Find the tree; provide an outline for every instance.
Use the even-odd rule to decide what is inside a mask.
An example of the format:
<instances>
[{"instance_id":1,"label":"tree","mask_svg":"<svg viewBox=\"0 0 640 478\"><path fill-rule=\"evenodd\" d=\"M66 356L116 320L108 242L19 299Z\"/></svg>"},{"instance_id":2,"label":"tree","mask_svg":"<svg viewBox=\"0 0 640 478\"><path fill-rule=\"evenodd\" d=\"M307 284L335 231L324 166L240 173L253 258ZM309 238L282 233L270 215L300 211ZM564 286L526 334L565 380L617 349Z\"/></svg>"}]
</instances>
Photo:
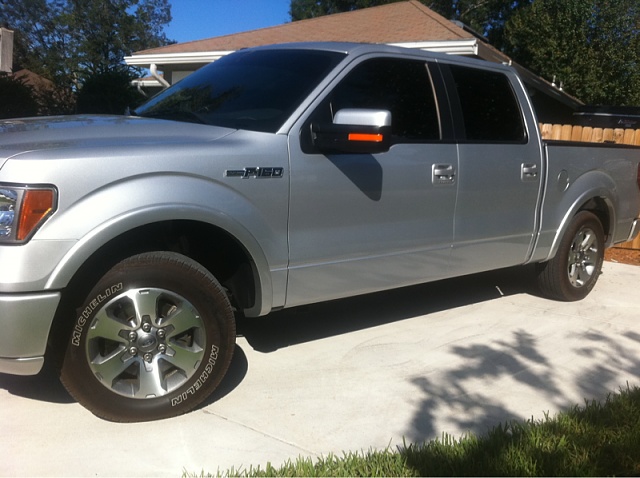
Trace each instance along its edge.
<instances>
[{"instance_id":1,"label":"tree","mask_svg":"<svg viewBox=\"0 0 640 478\"><path fill-rule=\"evenodd\" d=\"M516 12L522 8L531 4L533 0L420 0L425 5L448 19L460 21L480 33L488 37L493 44L499 48L502 44L504 27L505 22ZM401 0L291 0L290 7L290 13L292 21L315 17L386 4L393 3Z\"/></svg>"},{"instance_id":2,"label":"tree","mask_svg":"<svg viewBox=\"0 0 640 478\"><path fill-rule=\"evenodd\" d=\"M127 108L137 106L144 98L130 82L135 78L128 69L121 68L95 73L85 78L77 94L76 112L83 114L123 114Z\"/></svg>"},{"instance_id":3,"label":"tree","mask_svg":"<svg viewBox=\"0 0 640 478\"><path fill-rule=\"evenodd\" d=\"M34 0L0 0L0 18L4 27L14 30L14 71L19 69L26 68L57 83L65 67L68 48L68 28L57 20L63 13L64 2L58 1Z\"/></svg>"},{"instance_id":4,"label":"tree","mask_svg":"<svg viewBox=\"0 0 640 478\"><path fill-rule=\"evenodd\" d=\"M69 8L63 18L73 32L73 44L74 62L82 73L89 74L103 73L113 68L119 68L124 57L135 51L165 45L169 42L162 30L163 26L171 21L170 6L167 0L68 0Z\"/></svg>"},{"instance_id":5,"label":"tree","mask_svg":"<svg viewBox=\"0 0 640 478\"><path fill-rule=\"evenodd\" d=\"M503 44L504 25L513 15L524 7L529 6L534 0L421 0L425 5L448 19L460 21L474 30L487 37L494 46L501 48Z\"/></svg>"},{"instance_id":6,"label":"tree","mask_svg":"<svg viewBox=\"0 0 640 478\"><path fill-rule=\"evenodd\" d=\"M562 83L565 90L587 103L617 106L640 104L640 0L420 0L423 4L447 18L460 21L487 37L494 46L503 51L516 61L544 78ZM291 0L290 12L292 21L389 3L398 0Z\"/></svg>"},{"instance_id":7,"label":"tree","mask_svg":"<svg viewBox=\"0 0 640 478\"><path fill-rule=\"evenodd\" d=\"M38 105L35 93L32 88L21 79L17 79L5 73L0 73L0 119L34 116L38 113Z\"/></svg>"},{"instance_id":8,"label":"tree","mask_svg":"<svg viewBox=\"0 0 640 478\"><path fill-rule=\"evenodd\" d=\"M535 0L531 6L518 12L505 26L505 52L539 75L550 80L556 77L556 83L562 83L566 91L590 104L627 105L640 104L640 2L633 0Z\"/></svg>"},{"instance_id":9,"label":"tree","mask_svg":"<svg viewBox=\"0 0 640 478\"><path fill-rule=\"evenodd\" d=\"M171 19L171 8L168 0L0 0L0 18L4 26L15 31L14 63L19 67L26 68L53 81L61 93L60 112L69 112L69 100L87 77L123 68L123 57L135 51L164 45L170 43L163 32L163 28Z\"/></svg>"}]
</instances>

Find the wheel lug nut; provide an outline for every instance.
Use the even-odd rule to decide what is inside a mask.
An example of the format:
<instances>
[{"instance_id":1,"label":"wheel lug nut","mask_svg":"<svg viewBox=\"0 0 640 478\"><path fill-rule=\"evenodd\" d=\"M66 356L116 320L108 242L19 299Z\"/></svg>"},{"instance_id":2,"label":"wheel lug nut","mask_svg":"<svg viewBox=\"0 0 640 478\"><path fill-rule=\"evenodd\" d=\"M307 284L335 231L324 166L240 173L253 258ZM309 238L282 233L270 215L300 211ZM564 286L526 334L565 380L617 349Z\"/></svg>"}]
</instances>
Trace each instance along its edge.
<instances>
[{"instance_id":1,"label":"wheel lug nut","mask_svg":"<svg viewBox=\"0 0 640 478\"><path fill-rule=\"evenodd\" d=\"M154 356L150 353L145 353L144 356L144 360L147 362L151 362L153 357Z\"/></svg>"},{"instance_id":2,"label":"wheel lug nut","mask_svg":"<svg viewBox=\"0 0 640 478\"><path fill-rule=\"evenodd\" d=\"M129 350L130 355L135 356L137 355L138 351L136 347L131 347Z\"/></svg>"},{"instance_id":3,"label":"wheel lug nut","mask_svg":"<svg viewBox=\"0 0 640 478\"><path fill-rule=\"evenodd\" d=\"M161 329L160 328L157 332L157 337L160 339L164 339L165 337L165 331Z\"/></svg>"},{"instance_id":4,"label":"wheel lug nut","mask_svg":"<svg viewBox=\"0 0 640 478\"><path fill-rule=\"evenodd\" d=\"M131 331L128 336L130 341L132 342L136 340L137 339L137 335L135 331Z\"/></svg>"},{"instance_id":5,"label":"wheel lug nut","mask_svg":"<svg viewBox=\"0 0 640 478\"><path fill-rule=\"evenodd\" d=\"M144 323L142 326L143 331L147 333L151 330L151 324L147 322L148 323Z\"/></svg>"},{"instance_id":6,"label":"wheel lug nut","mask_svg":"<svg viewBox=\"0 0 640 478\"><path fill-rule=\"evenodd\" d=\"M161 343L158 347L158 351L161 353L165 353L166 351L166 345L162 344Z\"/></svg>"}]
</instances>

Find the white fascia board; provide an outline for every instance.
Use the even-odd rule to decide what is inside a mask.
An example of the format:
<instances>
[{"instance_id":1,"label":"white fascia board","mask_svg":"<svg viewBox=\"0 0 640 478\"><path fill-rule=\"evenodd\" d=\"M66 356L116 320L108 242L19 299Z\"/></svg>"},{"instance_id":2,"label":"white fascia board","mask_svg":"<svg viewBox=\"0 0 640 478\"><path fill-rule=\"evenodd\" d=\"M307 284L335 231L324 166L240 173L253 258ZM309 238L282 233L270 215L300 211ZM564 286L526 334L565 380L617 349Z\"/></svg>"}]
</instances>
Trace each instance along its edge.
<instances>
[{"instance_id":1,"label":"white fascia board","mask_svg":"<svg viewBox=\"0 0 640 478\"><path fill-rule=\"evenodd\" d=\"M207 64L217 60L233 52L234 51L211 51L209 52L191 52L175 53L153 54L146 54L127 56L124 59L126 64L132 66L147 67L152 64L160 65L203 64ZM389 45L426 50L443 53L462 55L477 55L478 51L478 45L475 39L468 40L432 41L391 43Z\"/></svg>"},{"instance_id":2,"label":"white fascia board","mask_svg":"<svg viewBox=\"0 0 640 478\"><path fill-rule=\"evenodd\" d=\"M145 54L128 56L124 57L125 64L132 66L147 67L152 64L161 65L174 65L200 63L205 64L215 61L233 52L231 51L213 51L209 52L191 52L175 53L153 54Z\"/></svg>"},{"instance_id":3,"label":"white fascia board","mask_svg":"<svg viewBox=\"0 0 640 478\"><path fill-rule=\"evenodd\" d=\"M431 41L415 42L411 42L391 43L388 45L425 50L434 52L461 55L478 55L478 43L476 39L470 39L468 40Z\"/></svg>"}]
</instances>

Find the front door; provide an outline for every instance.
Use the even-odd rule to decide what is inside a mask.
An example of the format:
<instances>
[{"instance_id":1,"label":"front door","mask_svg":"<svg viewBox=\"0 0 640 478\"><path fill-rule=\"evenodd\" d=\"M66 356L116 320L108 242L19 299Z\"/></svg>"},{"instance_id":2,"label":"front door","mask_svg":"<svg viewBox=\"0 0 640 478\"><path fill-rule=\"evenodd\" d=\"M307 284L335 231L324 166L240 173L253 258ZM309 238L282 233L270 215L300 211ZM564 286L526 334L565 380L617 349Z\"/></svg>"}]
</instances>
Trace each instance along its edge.
<instances>
[{"instance_id":1,"label":"front door","mask_svg":"<svg viewBox=\"0 0 640 478\"><path fill-rule=\"evenodd\" d=\"M429 66L424 61L395 58L376 58L357 62L315 109L290 135L291 165L291 182L289 234L290 257L287 306L363 293L416 283L448 276L456 191L457 153L455 143L442 141L442 127ZM314 150L310 137L310 125L315 122L331 122L335 112L344 108L388 109L392 115L392 146L388 152L377 154L322 154Z\"/></svg>"}]
</instances>

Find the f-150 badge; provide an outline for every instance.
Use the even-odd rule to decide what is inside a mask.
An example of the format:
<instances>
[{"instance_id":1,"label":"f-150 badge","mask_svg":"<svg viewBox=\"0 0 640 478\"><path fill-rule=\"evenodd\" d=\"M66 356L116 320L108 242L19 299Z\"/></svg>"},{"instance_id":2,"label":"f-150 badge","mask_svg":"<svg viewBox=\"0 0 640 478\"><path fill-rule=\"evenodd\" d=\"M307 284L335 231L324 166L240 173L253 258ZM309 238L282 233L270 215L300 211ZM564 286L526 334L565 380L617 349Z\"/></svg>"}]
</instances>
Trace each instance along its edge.
<instances>
[{"instance_id":1,"label":"f-150 badge","mask_svg":"<svg viewBox=\"0 0 640 478\"><path fill-rule=\"evenodd\" d=\"M247 167L241 170L225 170L225 177L257 178L283 178L283 168L279 167Z\"/></svg>"}]
</instances>

